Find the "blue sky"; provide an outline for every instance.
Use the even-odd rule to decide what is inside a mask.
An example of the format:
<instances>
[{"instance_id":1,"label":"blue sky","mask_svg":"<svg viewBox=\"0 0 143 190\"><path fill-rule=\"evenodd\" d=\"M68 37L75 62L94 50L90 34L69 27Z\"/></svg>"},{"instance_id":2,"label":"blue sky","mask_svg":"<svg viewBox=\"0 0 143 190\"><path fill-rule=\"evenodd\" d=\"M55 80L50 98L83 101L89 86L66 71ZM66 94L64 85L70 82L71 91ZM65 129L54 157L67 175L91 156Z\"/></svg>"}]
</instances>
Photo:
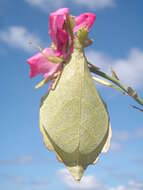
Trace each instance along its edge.
<instances>
[{"instance_id":1,"label":"blue sky","mask_svg":"<svg viewBox=\"0 0 143 190\"><path fill-rule=\"evenodd\" d=\"M29 40L39 44L43 47L49 46L50 42L48 31L48 19L50 12L60 7L70 7L71 14L78 15L83 12L95 12L97 16L96 21L90 32L89 36L95 40L93 45L85 51L90 61L109 73L111 65L124 83L131 85L143 96L143 40L142 36L143 32L143 26L142 22L143 14L143 1L139 0L90 0L86 1L78 0L70 0L72 1L60 0L53 1L47 0L4 0L0 2L0 63L1 67L0 72L1 85L0 86L0 103L1 107L0 112L1 117L0 122L1 127L0 138L0 189L7 190L54 190L58 189L67 190L77 189L112 190L143 190L143 154L142 150L143 142L143 114L133 109L128 105L136 103L128 97L121 95L114 90L98 86L99 91L107 103L110 115L113 134L110 151L105 155L100 155L100 160L97 165L88 167L80 184L74 182L63 165L56 160L55 154L47 151L44 147L38 124L38 118L40 99L47 91L47 86L37 91L34 90L34 86L41 78L40 76L31 80L29 77L29 68L25 60L38 51L28 44Z\"/></svg>"}]
</instances>

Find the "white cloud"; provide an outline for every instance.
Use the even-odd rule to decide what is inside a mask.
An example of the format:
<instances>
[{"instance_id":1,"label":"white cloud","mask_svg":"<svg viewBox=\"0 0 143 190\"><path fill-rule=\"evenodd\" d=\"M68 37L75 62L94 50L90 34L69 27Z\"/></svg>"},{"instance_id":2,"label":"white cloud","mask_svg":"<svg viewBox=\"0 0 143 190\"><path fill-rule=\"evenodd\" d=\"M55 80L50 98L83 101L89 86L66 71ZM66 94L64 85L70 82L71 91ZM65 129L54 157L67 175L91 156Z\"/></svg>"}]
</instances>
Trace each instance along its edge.
<instances>
[{"instance_id":1,"label":"white cloud","mask_svg":"<svg viewBox=\"0 0 143 190\"><path fill-rule=\"evenodd\" d=\"M136 88L143 86L143 51L140 50L136 48L132 48L134 49L131 49L127 56L127 57L119 59L114 59L111 57L105 54L100 52L92 51L87 52L87 56L90 62L96 65L106 72L110 72L109 71L112 66L114 70L115 70L121 81L123 81L125 84L130 85Z\"/></svg>"},{"instance_id":2,"label":"white cloud","mask_svg":"<svg viewBox=\"0 0 143 190\"><path fill-rule=\"evenodd\" d=\"M128 185L130 188L128 189L133 188L135 189L133 190L139 190L143 189L143 182L136 181L132 180L133 181L129 181Z\"/></svg>"},{"instance_id":3,"label":"white cloud","mask_svg":"<svg viewBox=\"0 0 143 190\"><path fill-rule=\"evenodd\" d=\"M109 56L101 52L96 51L92 50L88 51L87 50L86 54L89 61L90 62L100 68L105 71L108 71L109 67L112 65L113 59Z\"/></svg>"},{"instance_id":4,"label":"white cloud","mask_svg":"<svg viewBox=\"0 0 143 190\"><path fill-rule=\"evenodd\" d=\"M8 184L13 183L11 184L16 184L20 185L24 187L30 186L33 190L33 188L39 189L43 188L45 189L46 187L46 190L49 184L49 179L48 181L46 176L43 180L43 176L42 178L40 177L26 177L18 175L10 174L0 173L0 177L4 179L5 180L7 180Z\"/></svg>"},{"instance_id":5,"label":"white cloud","mask_svg":"<svg viewBox=\"0 0 143 190\"><path fill-rule=\"evenodd\" d=\"M91 189L98 190L130 190L142 190L143 188L143 182L139 181L131 180L126 184L121 184L115 187L113 186L109 186L104 184L103 181L101 181L94 176L92 175L83 176L80 182L75 182L69 173L67 169L60 169L58 172L59 175L62 181L71 189L75 189L80 190L80 189L85 190L83 189L89 190L93 190Z\"/></svg>"},{"instance_id":6,"label":"white cloud","mask_svg":"<svg viewBox=\"0 0 143 190\"><path fill-rule=\"evenodd\" d=\"M132 132L125 130L115 130L114 133L113 139L115 139L117 141L126 141L130 139L132 135Z\"/></svg>"},{"instance_id":7,"label":"white cloud","mask_svg":"<svg viewBox=\"0 0 143 190\"><path fill-rule=\"evenodd\" d=\"M7 182L11 182L15 184L19 184L23 182L23 177L19 175L15 175L7 174L0 173L0 177L5 179L9 181Z\"/></svg>"},{"instance_id":8,"label":"white cloud","mask_svg":"<svg viewBox=\"0 0 143 190\"><path fill-rule=\"evenodd\" d=\"M113 151L120 151L122 147L120 142L115 141L111 141L111 146L110 150Z\"/></svg>"},{"instance_id":9,"label":"white cloud","mask_svg":"<svg viewBox=\"0 0 143 190\"><path fill-rule=\"evenodd\" d=\"M17 163L18 162L21 164L28 164L32 162L33 161L33 157L30 155L25 155L17 159Z\"/></svg>"},{"instance_id":10,"label":"white cloud","mask_svg":"<svg viewBox=\"0 0 143 190\"><path fill-rule=\"evenodd\" d=\"M81 190L79 189L85 190L83 189L89 190L94 189L98 190L101 189L102 186L102 190L104 190L103 187L103 185L99 182L101 181L97 180L95 176L91 175L83 176L80 182L76 182L70 174L67 169L62 169L58 171L58 173L60 176L60 177L65 184L72 189L76 189Z\"/></svg>"},{"instance_id":11,"label":"white cloud","mask_svg":"<svg viewBox=\"0 0 143 190\"><path fill-rule=\"evenodd\" d=\"M47 12L52 9L56 9L63 6L64 8L64 0L55 0L53 3L53 0L24 0L32 6L38 7Z\"/></svg>"},{"instance_id":12,"label":"white cloud","mask_svg":"<svg viewBox=\"0 0 143 190\"><path fill-rule=\"evenodd\" d=\"M0 41L2 41L7 44L13 47L19 48L25 51L30 52L34 50L35 49L31 44L30 46L29 41L33 42L34 43L40 43L40 39L35 35L31 33L25 28L22 26L14 26L10 27L6 30L0 30Z\"/></svg>"},{"instance_id":13,"label":"white cloud","mask_svg":"<svg viewBox=\"0 0 143 190\"><path fill-rule=\"evenodd\" d=\"M120 185L114 188L115 187L112 187L107 190L126 190L125 186Z\"/></svg>"},{"instance_id":14,"label":"white cloud","mask_svg":"<svg viewBox=\"0 0 143 190\"><path fill-rule=\"evenodd\" d=\"M137 128L135 132L135 133L132 134L133 137L139 139L139 138L143 138L143 128Z\"/></svg>"},{"instance_id":15,"label":"white cloud","mask_svg":"<svg viewBox=\"0 0 143 190\"><path fill-rule=\"evenodd\" d=\"M82 0L72 0L76 3L77 1L78 4L83 5L89 8L93 8L100 9L109 7L113 7L115 4L115 0L90 0L86 1Z\"/></svg>"},{"instance_id":16,"label":"white cloud","mask_svg":"<svg viewBox=\"0 0 143 190\"><path fill-rule=\"evenodd\" d=\"M68 5L66 0L55 0L54 2L51 0L25 0L25 2L26 2L33 6L38 7L47 12L52 9L56 9L62 7L64 7ZM101 9L105 8L112 7L116 4L116 0L93 0L95 1L91 0L86 1L84 0L72 0L71 2L75 5L84 6L88 8L95 9L95 8L97 9Z\"/></svg>"},{"instance_id":17,"label":"white cloud","mask_svg":"<svg viewBox=\"0 0 143 190\"><path fill-rule=\"evenodd\" d=\"M143 182L140 182L132 180L133 181L129 181L127 185L120 185L116 187L111 187L106 190L142 190L143 188Z\"/></svg>"},{"instance_id":18,"label":"white cloud","mask_svg":"<svg viewBox=\"0 0 143 190\"><path fill-rule=\"evenodd\" d=\"M137 128L133 130L114 130L113 133L113 137L111 142L111 146L110 150L113 151L118 151L122 150L122 144L123 144L127 141L133 142L134 140L138 140L143 138L143 129L141 128Z\"/></svg>"},{"instance_id":19,"label":"white cloud","mask_svg":"<svg viewBox=\"0 0 143 190\"><path fill-rule=\"evenodd\" d=\"M31 155L24 155L18 158L12 159L3 160L0 160L0 165L19 165L28 164L32 163L33 159Z\"/></svg>"},{"instance_id":20,"label":"white cloud","mask_svg":"<svg viewBox=\"0 0 143 190\"><path fill-rule=\"evenodd\" d=\"M133 130L116 130L112 133L114 134L113 137L113 141L122 142L130 140L134 140L141 139L143 138L143 129L141 128L137 128Z\"/></svg>"}]
</instances>

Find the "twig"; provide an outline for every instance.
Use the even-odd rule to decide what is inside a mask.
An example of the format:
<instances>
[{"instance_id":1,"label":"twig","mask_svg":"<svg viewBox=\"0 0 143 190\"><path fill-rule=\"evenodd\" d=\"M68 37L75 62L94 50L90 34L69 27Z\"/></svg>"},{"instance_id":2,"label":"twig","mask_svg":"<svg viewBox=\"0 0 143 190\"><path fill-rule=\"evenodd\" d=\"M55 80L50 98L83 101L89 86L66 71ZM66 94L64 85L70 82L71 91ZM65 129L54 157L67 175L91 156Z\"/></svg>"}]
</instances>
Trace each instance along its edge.
<instances>
[{"instance_id":1,"label":"twig","mask_svg":"<svg viewBox=\"0 0 143 190\"><path fill-rule=\"evenodd\" d=\"M88 62L88 65L91 72L99 76L104 78L109 81L110 81L120 89L121 89L121 91L125 92L123 93L131 97L137 102L141 105L143 106L143 100L137 93L137 92L130 87L127 86L122 83L121 82L121 81L116 78L117 77L111 76L105 73L97 68L92 64Z\"/></svg>"},{"instance_id":2,"label":"twig","mask_svg":"<svg viewBox=\"0 0 143 190\"><path fill-rule=\"evenodd\" d=\"M143 112L143 109L140 108L136 106L132 105L130 105L131 107L142 112Z\"/></svg>"},{"instance_id":3,"label":"twig","mask_svg":"<svg viewBox=\"0 0 143 190\"><path fill-rule=\"evenodd\" d=\"M109 87L113 88L119 91L124 94L126 93L120 88L118 86L113 84L114 83L108 82L106 79L106 81L102 79L98 78L94 76L92 78L98 83L103 85Z\"/></svg>"}]
</instances>

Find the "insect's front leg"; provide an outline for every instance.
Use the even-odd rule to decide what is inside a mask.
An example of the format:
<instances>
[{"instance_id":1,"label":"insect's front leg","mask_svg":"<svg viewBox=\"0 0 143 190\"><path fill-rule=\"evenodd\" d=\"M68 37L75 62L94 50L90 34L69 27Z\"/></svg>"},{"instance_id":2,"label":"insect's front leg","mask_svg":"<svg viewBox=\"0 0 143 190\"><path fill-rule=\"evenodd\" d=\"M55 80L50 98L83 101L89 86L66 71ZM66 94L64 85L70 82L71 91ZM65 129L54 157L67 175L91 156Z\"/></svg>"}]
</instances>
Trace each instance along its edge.
<instances>
[{"instance_id":1,"label":"insect's front leg","mask_svg":"<svg viewBox=\"0 0 143 190\"><path fill-rule=\"evenodd\" d=\"M49 90L54 90L55 89L58 82L60 78L63 68L61 69L55 73L54 73L41 81L35 86L35 89L39 89L40 88L50 81L51 81L50 87Z\"/></svg>"},{"instance_id":2,"label":"insect's front leg","mask_svg":"<svg viewBox=\"0 0 143 190\"><path fill-rule=\"evenodd\" d=\"M55 78L51 85L50 90L55 90L56 87L61 76L62 72L63 71L58 71L60 72L55 73L54 78Z\"/></svg>"},{"instance_id":3,"label":"insect's front leg","mask_svg":"<svg viewBox=\"0 0 143 190\"><path fill-rule=\"evenodd\" d=\"M38 89L45 85L45 84L49 82L50 78L48 78L50 77L46 78L39 82L35 87L35 89Z\"/></svg>"}]
</instances>

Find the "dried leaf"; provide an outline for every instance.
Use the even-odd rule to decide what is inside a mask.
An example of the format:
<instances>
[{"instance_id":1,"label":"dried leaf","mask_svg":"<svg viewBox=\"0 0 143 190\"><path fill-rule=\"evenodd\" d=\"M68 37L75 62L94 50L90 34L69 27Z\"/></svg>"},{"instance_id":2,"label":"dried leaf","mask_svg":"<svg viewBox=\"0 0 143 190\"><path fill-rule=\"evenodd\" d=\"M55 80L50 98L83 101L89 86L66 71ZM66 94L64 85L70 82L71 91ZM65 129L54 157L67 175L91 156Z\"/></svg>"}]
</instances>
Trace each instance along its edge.
<instances>
[{"instance_id":1,"label":"dried leaf","mask_svg":"<svg viewBox=\"0 0 143 190\"><path fill-rule=\"evenodd\" d=\"M85 58L83 53L79 50L75 49L71 59L69 63L65 65L64 69L56 87L55 90L51 91L42 99L40 109L40 129L43 136L44 141L47 148L56 152L58 159L64 163L71 173L75 180L80 180L82 176L84 171L89 164L95 164L98 159L99 153L105 152L109 149L111 134L111 130L108 112L105 104L100 96L97 91L95 86L91 75L88 68L87 62Z\"/></svg>"}]
</instances>

